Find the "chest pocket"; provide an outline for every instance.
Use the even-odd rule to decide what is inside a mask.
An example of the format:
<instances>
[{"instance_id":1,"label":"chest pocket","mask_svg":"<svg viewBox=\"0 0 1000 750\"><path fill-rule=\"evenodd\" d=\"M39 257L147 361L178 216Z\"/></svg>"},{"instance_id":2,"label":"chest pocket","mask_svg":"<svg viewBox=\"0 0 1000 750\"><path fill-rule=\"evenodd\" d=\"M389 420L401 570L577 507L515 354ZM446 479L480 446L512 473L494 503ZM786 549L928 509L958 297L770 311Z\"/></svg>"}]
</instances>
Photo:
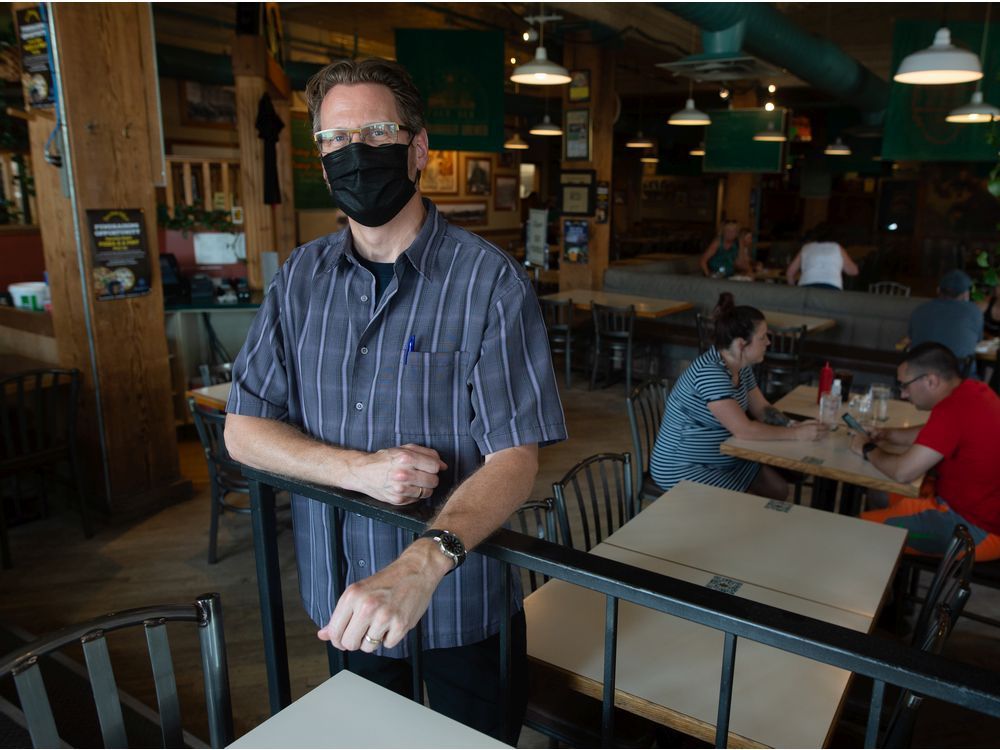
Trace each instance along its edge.
<instances>
[{"instance_id":1,"label":"chest pocket","mask_svg":"<svg viewBox=\"0 0 1000 750\"><path fill-rule=\"evenodd\" d=\"M402 435L417 436L446 435L450 434L465 435L469 433L472 412L470 403L471 393L465 380L470 354L462 351L446 352L425 352L411 351L402 367L401 389L399 411L399 430Z\"/></svg>"}]
</instances>

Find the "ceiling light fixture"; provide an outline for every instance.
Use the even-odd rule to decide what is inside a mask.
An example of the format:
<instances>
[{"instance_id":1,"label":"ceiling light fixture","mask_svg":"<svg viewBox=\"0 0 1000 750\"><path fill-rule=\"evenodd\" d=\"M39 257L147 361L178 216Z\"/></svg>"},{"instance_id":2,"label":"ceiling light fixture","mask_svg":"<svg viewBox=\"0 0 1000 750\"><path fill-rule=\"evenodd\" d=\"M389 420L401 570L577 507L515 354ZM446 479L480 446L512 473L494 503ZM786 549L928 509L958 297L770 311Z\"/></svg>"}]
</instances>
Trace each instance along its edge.
<instances>
[{"instance_id":1,"label":"ceiling light fixture","mask_svg":"<svg viewBox=\"0 0 1000 750\"><path fill-rule=\"evenodd\" d=\"M688 153L692 156L705 156L705 150L704 143L699 143L699 145L691 149Z\"/></svg>"},{"instance_id":2,"label":"ceiling light fixture","mask_svg":"<svg viewBox=\"0 0 1000 750\"><path fill-rule=\"evenodd\" d=\"M654 156L644 156L640 158L640 162L646 164L657 164L659 161L658 157Z\"/></svg>"},{"instance_id":3,"label":"ceiling light fixture","mask_svg":"<svg viewBox=\"0 0 1000 750\"><path fill-rule=\"evenodd\" d=\"M970 102L951 110L945 119L949 122L956 123L985 123L1000 119L1000 109L984 102L982 88L982 78L976 84L976 88L972 95ZM989 27L991 3L987 3L986 15L980 54L980 60L986 60L986 52Z\"/></svg>"},{"instance_id":4,"label":"ceiling light fixture","mask_svg":"<svg viewBox=\"0 0 1000 750\"><path fill-rule=\"evenodd\" d=\"M842 141L841 137L838 136L834 143L828 145L824 151L824 155L835 156L850 156L852 152L849 146Z\"/></svg>"},{"instance_id":5,"label":"ceiling light fixture","mask_svg":"<svg viewBox=\"0 0 1000 750\"><path fill-rule=\"evenodd\" d=\"M932 85L963 83L979 80L983 77L981 61L974 53L952 44L950 30L944 25L935 34L933 43L930 47L905 56L892 80L902 83Z\"/></svg>"},{"instance_id":6,"label":"ceiling light fixture","mask_svg":"<svg viewBox=\"0 0 1000 750\"><path fill-rule=\"evenodd\" d=\"M529 134L540 136L560 136L564 133L560 127L552 122L549 115L545 114L541 122L531 127Z\"/></svg>"},{"instance_id":7,"label":"ceiling light fixture","mask_svg":"<svg viewBox=\"0 0 1000 750\"><path fill-rule=\"evenodd\" d=\"M643 135L641 128L643 120L643 104L644 104L642 71L640 69L639 74L639 128L635 137L629 139L626 143L626 148L652 148L655 144L648 138Z\"/></svg>"},{"instance_id":8,"label":"ceiling light fixture","mask_svg":"<svg viewBox=\"0 0 1000 750\"><path fill-rule=\"evenodd\" d=\"M767 101L764 106L765 111L769 112L773 112L775 108L775 104L771 101Z\"/></svg>"},{"instance_id":9,"label":"ceiling light fixture","mask_svg":"<svg viewBox=\"0 0 1000 750\"><path fill-rule=\"evenodd\" d=\"M768 85L767 89L768 93L772 94L776 92L776 87L774 83Z\"/></svg>"},{"instance_id":10,"label":"ceiling light fixture","mask_svg":"<svg viewBox=\"0 0 1000 750\"><path fill-rule=\"evenodd\" d=\"M536 50L534 59L515 68L510 80L516 83L535 85L559 85L569 83L571 78L566 68L548 59L546 49L544 45L544 23L546 19L544 15L544 4L541 8L541 14L538 18L539 30L539 45Z\"/></svg>"},{"instance_id":11,"label":"ceiling light fixture","mask_svg":"<svg viewBox=\"0 0 1000 750\"><path fill-rule=\"evenodd\" d=\"M504 148L508 150L525 150L529 149L529 145L521 138L519 133L515 131L514 135L504 143Z\"/></svg>"},{"instance_id":12,"label":"ceiling light fixture","mask_svg":"<svg viewBox=\"0 0 1000 750\"><path fill-rule=\"evenodd\" d=\"M728 99L730 95L729 89L724 86L719 89L719 97L724 100Z\"/></svg>"},{"instance_id":13,"label":"ceiling light fixture","mask_svg":"<svg viewBox=\"0 0 1000 750\"><path fill-rule=\"evenodd\" d=\"M689 91L687 100L684 108L672 114L668 120L668 124L680 126L702 126L711 124L711 118L705 113L697 109L694 104L693 95L693 79L689 78ZM692 51L695 45L694 40L695 30L692 30Z\"/></svg>"},{"instance_id":14,"label":"ceiling light fixture","mask_svg":"<svg viewBox=\"0 0 1000 750\"><path fill-rule=\"evenodd\" d=\"M774 122L769 122L765 130L757 132L753 137L753 141L764 142L787 142L787 137L783 130L776 129Z\"/></svg>"}]
</instances>

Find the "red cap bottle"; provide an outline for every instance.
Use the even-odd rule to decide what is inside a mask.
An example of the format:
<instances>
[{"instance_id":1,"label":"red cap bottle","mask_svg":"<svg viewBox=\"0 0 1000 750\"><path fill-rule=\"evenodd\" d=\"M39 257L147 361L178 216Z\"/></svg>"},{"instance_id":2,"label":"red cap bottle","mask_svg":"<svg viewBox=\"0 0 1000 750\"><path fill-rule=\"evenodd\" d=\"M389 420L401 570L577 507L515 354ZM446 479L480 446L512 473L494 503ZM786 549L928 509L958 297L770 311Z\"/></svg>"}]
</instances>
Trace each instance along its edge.
<instances>
[{"instance_id":1,"label":"red cap bottle","mask_svg":"<svg viewBox=\"0 0 1000 750\"><path fill-rule=\"evenodd\" d=\"M834 378L834 372L828 361L820 371L819 384L817 398L817 403L819 403L822 394L831 391Z\"/></svg>"}]
</instances>

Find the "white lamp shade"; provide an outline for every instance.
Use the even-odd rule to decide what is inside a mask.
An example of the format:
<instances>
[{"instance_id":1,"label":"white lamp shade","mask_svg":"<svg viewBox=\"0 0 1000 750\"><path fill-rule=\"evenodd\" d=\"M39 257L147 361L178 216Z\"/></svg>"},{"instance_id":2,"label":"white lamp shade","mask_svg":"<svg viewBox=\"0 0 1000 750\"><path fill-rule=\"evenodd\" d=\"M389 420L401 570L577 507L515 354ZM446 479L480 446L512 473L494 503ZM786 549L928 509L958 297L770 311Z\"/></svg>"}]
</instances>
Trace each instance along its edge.
<instances>
[{"instance_id":1,"label":"white lamp shade","mask_svg":"<svg viewBox=\"0 0 1000 750\"><path fill-rule=\"evenodd\" d=\"M668 124L672 125L689 126L709 125L712 119L705 113L699 110L695 107L693 99L688 98L683 109L672 114L668 120Z\"/></svg>"},{"instance_id":2,"label":"white lamp shade","mask_svg":"<svg viewBox=\"0 0 1000 750\"><path fill-rule=\"evenodd\" d=\"M705 151L704 145L700 144L699 145L691 149L689 153L692 156L704 156L706 152Z\"/></svg>"},{"instance_id":3,"label":"white lamp shade","mask_svg":"<svg viewBox=\"0 0 1000 750\"><path fill-rule=\"evenodd\" d=\"M850 147L842 141L839 136L834 143L828 145L824 151L824 155L839 156L848 156L852 154Z\"/></svg>"},{"instance_id":4,"label":"white lamp shade","mask_svg":"<svg viewBox=\"0 0 1000 750\"><path fill-rule=\"evenodd\" d=\"M504 143L504 148L510 150L527 150L530 146L520 137L519 133L514 133L514 135Z\"/></svg>"},{"instance_id":5,"label":"white lamp shade","mask_svg":"<svg viewBox=\"0 0 1000 750\"><path fill-rule=\"evenodd\" d=\"M980 80L983 76L981 63L977 55L967 50L952 45L950 31L947 27L942 27L936 32L933 44L927 48L911 54L904 58L893 79L899 83L931 85L954 84Z\"/></svg>"},{"instance_id":6,"label":"white lamp shade","mask_svg":"<svg viewBox=\"0 0 1000 750\"><path fill-rule=\"evenodd\" d=\"M977 90L973 94L970 102L954 109L946 116L946 121L956 123L986 123L1000 118L1000 109L983 101L983 94L981 90Z\"/></svg>"},{"instance_id":7,"label":"white lamp shade","mask_svg":"<svg viewBox=\"0 0 1000 750\"><path fill-rule=\"evenodd\" d=\"M556 85L569 83L571 78L566 68L547 59L546 47L538 46L534 59L515 68L510 80L516 83L535 85Z\"/></svg>"},{"instance_id":8,"label":"white lamp shade","mask_svg":"<svg viewBox=\"0 0 1000 750\"><path fill-rule=\"evenodd\" d=\"M658 157L654 156L644 156L640 158L640 163L653 164L657 164L659 161Z\"/></svg>"},{"instance_id":9,"label":"white lamp shade","mask_svg":"<svg viewBox=\"0 0 1000 750\"><path fill-rule=\"evenodd\" d=\"M651 140L643 135L641 129L635 137L628 140L625 144L627 148L652 148L656 145Z\"/></svg>"},{"instance_id":10,"label":"white lamp shade","mask_svg":"<svg viewBox=\"0 0 1000 750\"><path fill-rule=\"evenodd\" d=\"M753 137L753 141L772 142L784 142L788 140L784 132L776 129L773 122L769 122L766 130L756 133Z\"/></svg>"},{"instance_id":11,"label":"white lamp shade","mask_svg":"<svg viewBox=\"0 0 1000 750\"><path fill-rule=\"evenodd\" d=\"M529 131L530 134L544 136L560 136L564 133L559 126L551 122L550 116L546 114L541 122L533 126Z\"/></svg>"}]
</instances>

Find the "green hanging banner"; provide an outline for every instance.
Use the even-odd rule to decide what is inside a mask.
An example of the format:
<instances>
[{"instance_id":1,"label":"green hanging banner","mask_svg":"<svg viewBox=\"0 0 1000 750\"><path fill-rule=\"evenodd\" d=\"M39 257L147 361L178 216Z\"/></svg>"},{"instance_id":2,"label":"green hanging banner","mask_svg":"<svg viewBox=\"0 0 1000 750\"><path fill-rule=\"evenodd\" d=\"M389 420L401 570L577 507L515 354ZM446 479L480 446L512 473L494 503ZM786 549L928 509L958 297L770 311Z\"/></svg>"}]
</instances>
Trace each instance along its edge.
<instances>
[{"instance_id":1,"label":"green hanging banner","mask_svg":"<svg viewBox=\"0 0 1000 750\"><path fill-rule=\"evenodd\" d=\"M396 54L398 62L406 68L413 78L424 100L430 149L502 152L504 136L503 126L504 116L504 42L502 32L453 30L396 29Z\"/></svg>"},{"instance_id":2,"label":"green hanging banner","mask_svg":"<svg viewBox=\"0 0 1000 750\"><path fill-rule=\"evenodd\" d=\"M704 173L738 172L778 173L784 169L784 142L754 141L754 135L767 130L770 125L778 132L784 132L784 121L786 110L780 108L770 112L763 109L710 110L711 124L705 128L705 155L702 168Z\"/></svg>"},{"instance_id":3,"label":"green hanging banner","mask_svg":"<svg viewBox=\"0 0 1000 750\"><path fill-rule=\"evenodd\" d=\"M950 111L969 102L976 86L976 82L950 85L914 85L892 82L889 105L885 118L882 152L883 159L900 160L950 161L997 161L997 147L989 144L986 138L994 126L990 123L978 124L949 123L945 119ZM897 71L904 56L930 46L940 23L898 19L894 24L892 72ZM985 77L981 82L985 101L996 105L1000 98L1000 27L991 23L986 59L982 61ZM948 22L953 44L980 54L984 24L971 22Z\"/></svg>"}]
</instances>

